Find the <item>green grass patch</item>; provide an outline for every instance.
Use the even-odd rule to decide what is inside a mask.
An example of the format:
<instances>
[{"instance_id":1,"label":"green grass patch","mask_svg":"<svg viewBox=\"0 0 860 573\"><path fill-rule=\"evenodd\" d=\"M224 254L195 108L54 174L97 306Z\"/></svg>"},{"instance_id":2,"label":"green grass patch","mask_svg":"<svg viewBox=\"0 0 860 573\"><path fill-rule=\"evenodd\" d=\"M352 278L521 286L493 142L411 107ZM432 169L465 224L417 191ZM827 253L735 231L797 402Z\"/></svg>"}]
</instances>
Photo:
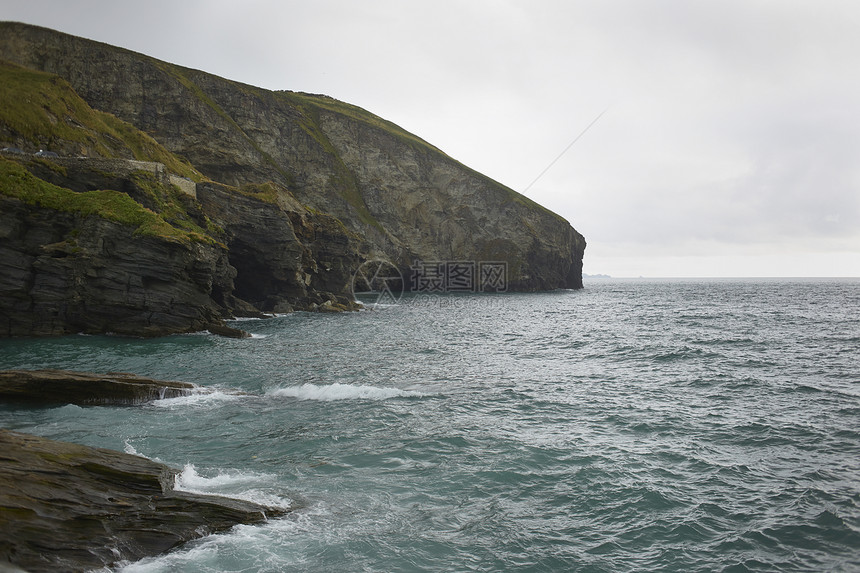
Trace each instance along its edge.
<instances>
[{"instance_id":1,"label":"green grass patch","mask_svg":"<svg viewBox=\"0 0 860 573\"><path fill-rule=\"evenodd\" d=\"M192 241L214 243L213 239L199 232L178 229L169 223L160 215L151 210L145 208L126 194L111 190L102 190L79 193L51 184L35 177L20 165L12 161L0 158L0 193L40 207L87 216L94 215L135 228L135 235L154 236L179 242L187 242Z\"/></svg>"},{"instance_id":2,"label":"green grass patch","mask_svg":"<svg viewBox=\"0 0 860 573\"><path fill-rule=\"evenodd\" d=\"M195 206L199 209L199 204L190 202L188 197L176 185L163 185L153 173L146 171L136 171L131 174L131 178L138 190L145 194L150 200L155 212L171 225L186 232L204 235L218 235L223 231L211 222L202 212L198 214L198 218L204 221L208 229L201 228L190 216L187 209L189 205Z\"/></svg>"},{"instance_id":3,"label":"green grass patch","mask_svg":"<svg viewBox=\"0 0 860 573\"><path fill-rule=\"evenodd\" d=\"M30 163L35 165L39 165L64 177L67 177L67 167L60 165L54 161L41 158L42 157L34 157L31 159L29 159Z\"/></svg>"},{"instance_id":4,"label":"green grass patch","mask_svg":"<svg viewBox=\"0 0 860 573\"><path fill-rule=\"evenodd\" d=\"M253 183L245 184L236 189L237 192L243 195L268 203L278 205L278 189L273 183L269 182L263 183Z\"/></svg>"}]
</instances>

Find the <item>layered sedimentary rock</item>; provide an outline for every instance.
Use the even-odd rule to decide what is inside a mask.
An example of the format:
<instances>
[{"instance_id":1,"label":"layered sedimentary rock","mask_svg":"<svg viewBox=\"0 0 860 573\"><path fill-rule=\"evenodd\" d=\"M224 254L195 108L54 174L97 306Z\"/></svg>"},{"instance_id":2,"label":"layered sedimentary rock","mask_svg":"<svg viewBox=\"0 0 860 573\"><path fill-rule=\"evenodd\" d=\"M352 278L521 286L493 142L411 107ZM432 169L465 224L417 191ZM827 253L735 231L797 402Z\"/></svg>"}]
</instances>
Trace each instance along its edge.
<instances>
[{"instance_id":1,"label":"layered sedimentary rock","mask_svg":"<svg viewBox=\"0 0 860 573\"><path fill-rule=\"evenodd\" d=\"M157 380L128 373L112 373L102 374L51 369L40 370L0 370L0 401L39 405L73 404L82 406L91 405L133 405L159 399L179 397L188 395L195 389L195 385L185 382Z\"/></svg>"},{"instance_id":2,"label":"layered sedimentary rock","mask_svg":"<svg viewBox=\"0 0 860 573\"><path fill-rule=\"evenodd\" d=\"M176 471L169 467L140 457L110 450L57 441L6 430L0 430L0 547L0 569L15 567L31 572L87 571L162 553L186 541L230 528L238 523L256 523L284 513L283 509L265 507L246 501L175 491L174 486Z\"/></svg>"},{"instance_id":3,"label":"layered sedimentary rock","mask_svg":"<svg viewBox=\"0 0 860 573\"><path fill-rule=\"evenodd\" d=\"M326 302L334 302L345 308L351 306L351 299L347 298L350 280L359 259L357 250L360 240L333 217L307 210L288 193L272 183L263 187L245 186L245 193L237 193L235 188L209 182L197 185L197 198L210 220L224 230L224 239L229 251L229 260L236 270L235 295L261 309L283 312L297 308L311 310Z\"/></svg>"},{"instance_id":4,"label":"layered sedimentary rock","mask_svg":"<svg viewBox=\"0 0 860 573\"><path fill-rule=\"evenodd\" d=\"M123 168L95 169L60 158L58 170L47 161L8 156L41 180L78 192L109 188L124 192L175 227L212 240L191 237L184 248L204 266L185 278L178 268L186 264L180 247L166 246L133 229L127 251L156 250L150 260L167 256L177 273L168 278L184 291L172 300L182 308L176 313L158 296L148 307L154 327L142 333L181 332L236 314L295 309L351 308L351 278L362 261L380 259L393 263L407 279L415 261L503 262L509 290L580 288L584 239L567 221L508 188L460 164L424 140L360 108L324 96L264 90L111 46L24 24L0 23L0 58L14 63L2 64L4 97L14 111L0 117L0 145L31 152L48 147L62 155L146 161L163 165L163 189L175 187L184 199L159 200L170 192L136 192L140 172ZM21 321L22 292L42 274L33 250L52 243L26 243L19 228L0 249L0 267L14 259L13 266L31 265L30 282L4 286L0 297L20 302L6 318L0 300L0 334L24 334L28 327L3 327ZM2 225L15 227L22 216L32 221L46 205L25 199ZM64 319L79 315L67 312L53 324L33 324L32 333L70 331L81 327ZM34 311L58 292L49 288L47 299L30 287L28 296ZM143 313L136 292L130 293L130 315ZM88 329L117 330L99 321ZM58 276L55 263L46 266L49 276ZM69 279L49 279L62 287ZM45 240L69 241L54 234ZM84 225L83 213L73 224Z\"/></svg>"},{"instance_id":5,"label":"layered sedimentary rock","mask_svg":"<svg viewBox=\"0 0 860 573\"><path fill-rule=\"evenodd\" d=\"M221 323L224 309L215 301L230 296L233 287L226 249L220 245L176 241L156 236L136 236L133 228L104 218L44 208L0 195L0 335L10 336L66 334L72 332L101 333L107 332L143 336L204 329L211 323Z\"/></svg>"}]
</instances>

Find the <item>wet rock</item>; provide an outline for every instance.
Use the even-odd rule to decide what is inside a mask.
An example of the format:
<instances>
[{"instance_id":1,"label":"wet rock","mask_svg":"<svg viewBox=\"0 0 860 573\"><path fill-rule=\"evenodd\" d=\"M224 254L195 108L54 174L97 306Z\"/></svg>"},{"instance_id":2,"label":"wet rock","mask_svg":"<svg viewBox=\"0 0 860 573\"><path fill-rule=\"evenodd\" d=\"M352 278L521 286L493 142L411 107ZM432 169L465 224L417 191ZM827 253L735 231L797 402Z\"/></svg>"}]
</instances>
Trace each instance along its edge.
<instances>
[{"instance_id":1,"label":"wet rock","mask_svg":"<svg viewBox=\"0 0 860 573\"><path fill-rule=\"evenodd\" d=\"M0 569L15 567L31 572L85 571L160 554L189 540L228 529L237 524L262 522L286 511L240 500L186 493L173 489L177 470L144 458L110 450L57 441L0 429Z\"/></svg>"},{"instance_id":2,"label":"wet rock","mask_svg":"<svg viewBox=\"0 0 860 573\"><path fill-rule=\"evenodd\" d=\"M225 337L232 338L242 339L251 337L251 334L243 330L220 324L209 324L207 329L210 333Z\"/></svg>"},{"instance_id":3,"label":"wet rock","mask_svg":"<svg viewBox=\"0 0 860 573\"><path fill-rule=\"evenodd\" d=\"M100 374L61 370L46 369L42 370L10 370L0 371L0 401L24 402L33 404L120 405L132 405L159 399L189 395L196 386L186 382L156 380L126 373L116 373Z\"/></svg>"}]
</instances>

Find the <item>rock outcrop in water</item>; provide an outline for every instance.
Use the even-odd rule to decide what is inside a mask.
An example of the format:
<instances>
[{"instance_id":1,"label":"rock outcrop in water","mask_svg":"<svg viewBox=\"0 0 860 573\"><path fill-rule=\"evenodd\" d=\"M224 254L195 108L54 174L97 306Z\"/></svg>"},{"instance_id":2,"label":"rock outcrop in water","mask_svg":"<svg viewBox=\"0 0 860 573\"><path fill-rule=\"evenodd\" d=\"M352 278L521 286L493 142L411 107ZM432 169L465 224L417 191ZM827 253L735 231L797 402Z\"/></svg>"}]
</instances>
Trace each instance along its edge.
<instances>
[{"instance_id":1,"label":"rock outcrop in water","mask_svg":"<svg viewBox=\"0 0 860 573\"><path fill-rule=\"evenodd\" d=\"M113 373L101 374L49 369L43 370L0 370L0 402L17 402L36 405L76 404L81 406L92 405L132 405L159 399L179 397L189 395L196 386L186 382L157 380L128 373Z\"/></svg>"},{"instance_id":2,"label":"rock outcrop in water","mask_svg":"<svg viewBox=\"0 0 860 573\"><path fill-rule=\"evenodd\" d=\"M162 553L186 541L228 529L239 523L256 523L285 512L281 509L261 506L247 501L188 493L174 490L175 470L144 458L110 450L57 441L0 429L0 568L17 567L30 572L87 571Z\"/></svg>"},{"instance_id":3,"label":"rock outcrop in water","mask_svg":"<svg viewBox=\"0 0 860 573\"><path fill-rule=\"evenodd\" d=\"M408 282L415 261L501 262L506 266L508 290L580 289L584 239L567 221L508 188L465 167L425 141L364 110L325 96L291 92L272 92L163 62L134 52L25 24L0 23L0 97L0 145L15 149L0 156L0 199L0 336L105 331L150 335L199 330L226 317L276 311L354 308L350 281L362 261L380 259L392 262ZM61 158L36 157L15 151L55 150ZM136 203L122 205L117 193Z\"/></svg>"}]
</instances>

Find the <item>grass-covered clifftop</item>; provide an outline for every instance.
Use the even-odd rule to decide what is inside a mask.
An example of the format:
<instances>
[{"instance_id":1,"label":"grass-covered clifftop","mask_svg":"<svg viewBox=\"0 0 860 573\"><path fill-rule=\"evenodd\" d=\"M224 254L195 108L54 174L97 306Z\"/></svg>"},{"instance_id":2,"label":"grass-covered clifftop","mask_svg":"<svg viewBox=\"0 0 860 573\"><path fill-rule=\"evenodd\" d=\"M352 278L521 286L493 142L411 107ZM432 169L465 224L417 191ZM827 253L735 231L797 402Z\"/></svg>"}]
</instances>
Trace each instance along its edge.
<instances>
[{"instance_id":1,"label":"grass-covered clifftop","mask_svg":"<svg viewBox=\"0 0 860 573\"><path fill-rule=\"evenodd\" d=\"M168 182L146 171L133 171L135 163L129 162L130 174L121 176L109 173L111 164L124 167L123 159L160 163L170 173L196 181L202 180L201 174L185 161L168 151L151 137L111 114L92 109L65 80L53 74L27 69L0 59L0 138L31 153L27 154L6 153L0 160L0 194L19 199L31 205L88 216L94 215L133 227L137 234L178 241L215 242L219 231L199 213L189 214L189 201ZM82 169L71 175L63 162L34 156L32 152L42 149L80 157L117 159L116 163L93 161L89 176L82 175L89 164L85 161L78 162ZM124 189L99 188L77 193L66 187L65 182L90 186L100 178Z\"/></svg>"}]
</instances>

